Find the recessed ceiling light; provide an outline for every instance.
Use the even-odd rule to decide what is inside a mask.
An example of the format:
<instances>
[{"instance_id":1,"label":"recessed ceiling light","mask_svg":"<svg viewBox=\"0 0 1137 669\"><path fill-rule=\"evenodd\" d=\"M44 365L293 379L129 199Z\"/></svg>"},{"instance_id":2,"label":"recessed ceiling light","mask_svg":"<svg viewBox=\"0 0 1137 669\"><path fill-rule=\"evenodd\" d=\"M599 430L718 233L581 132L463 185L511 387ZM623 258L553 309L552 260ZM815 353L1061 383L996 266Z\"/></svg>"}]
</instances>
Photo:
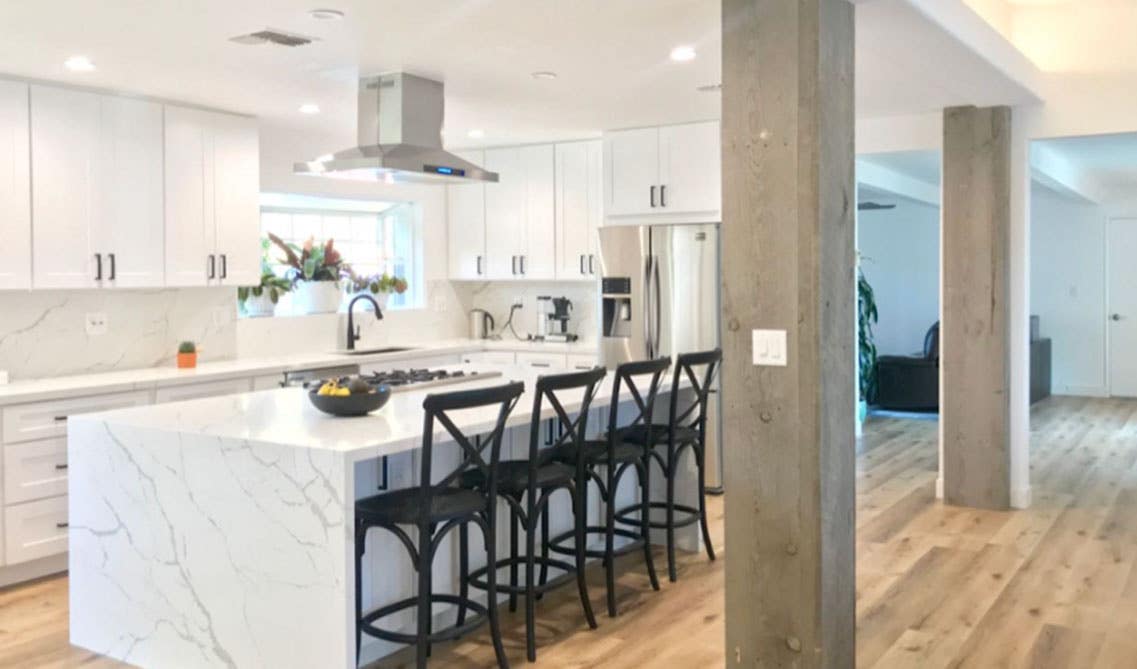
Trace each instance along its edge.
<instances>
[{"instance_id":1,"label":"recessed ceiling light","mask_svg":"<svg viewBox=\"0 0 1137 669\"><path fill-rule=\"evenodd\" d=\"M469 138L475 139L479 139L484 138L485 134L484 130L480 129L471 129L467 134Z\"/></svg>"},{"instance_id":2,"label":"recessed ceiling light","mask_svg":"<svg viewBox=\"0 0 1137 669\"><path fill-rule=\"evenodd\" d=\"M344 18L344 13L339 10L323 8L310 10L309 14L312 19L328 21L331 20L340 20Z\"/></svg>"},{"instance_id":3,"label":"recessed ceiling light","mask_svg":"<svg viewBox=\"0 0 1137 669\"><path fill-rule=\"evenodd\" d=\"M300 106L298 111L303 114L309 114L307 115L318 114L320 111L320 107L316 104L312 103L308 103Z\"/></svg>"},{"instance_id":4,"label":"recessed ceiling light","mask_svg":"<svg viewBox=\"0 0 1137 669\"><path fill-rule=\"evenodd\" d=\"M545 80L552 80L557 78L557 73L550 71L537 71L530 74L534 79Z\"/></svg>"},{"instance_id":5,"label":"recessed ceiling light","mask_svg":"<svg viewBox=\"0 0 1137 669\"><path fill-rule=\"evenodd\" d=\"M65 62L64 65L68 70L76 72L90 72L95 70L96 68L94 64L87 56L77 55L69 57Z\"/></svg>"},{"instance_id":6,"label":"recessed ceiling light","mask_svg":"<svg viewBox=\"0 0 1137 669\"><path fill-rule=\"evenodd\" d=\"M684 45L673 48L670 53L670 60L677 62L687 62L696 58L696 52L693 46Z\"/></svg>"}]
</instances>

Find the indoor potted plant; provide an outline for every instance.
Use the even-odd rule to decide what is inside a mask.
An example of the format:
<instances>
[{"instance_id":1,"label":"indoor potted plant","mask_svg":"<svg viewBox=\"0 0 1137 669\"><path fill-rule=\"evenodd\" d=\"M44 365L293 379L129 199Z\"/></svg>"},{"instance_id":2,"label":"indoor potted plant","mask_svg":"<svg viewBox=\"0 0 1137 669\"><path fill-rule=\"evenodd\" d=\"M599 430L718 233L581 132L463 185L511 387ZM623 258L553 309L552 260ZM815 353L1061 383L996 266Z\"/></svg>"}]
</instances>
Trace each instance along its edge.
<instances>
[{"instance_id":1,"label":"indoor potted plant","mask_svg":"<svg viewBox=\"0 0 1137 669\"><path fill-rule=\"evenodd\" d=\"M191 341L184 341L179 344L177 354L177 367L183 369L196 368L197 354L195 343Z\"/></svg>"},{"instance_id":2,"label":"indoor potted plant","mask_svg":"<svg viewBox=\"0 0 1137 669\"><path fill-rule=\"evenodd\" d=\"M292 290L292 283L288 279L276 275L273 271L267 256L269 241L266 237L262 242L261 276L259 285L253 286L243 286L238 288L238 295L240 306L246 316L253 317L272 316L280 297Z\"/></svg>"},{"instance_id":3,"label":"indoor potted plant","mask_svg":"<svg viewBox=\"0 0 1137 669\"><path fill-rule=\"evenodd\" d=\"M352 272L350 276L350 287L353 294L367 293L374 297L383 311L387 309L389 298L392 293L401 294L407 290L408 284L404 278L392 276L386 273L369 276L360 276Z\"/></svg>"},{"instance_id":4,"label":"indoor potted plant","mask_svg":"<svg viewBox=\"0 0 1137 669\"><path fill-rule=\"evenodd\" d=\"M299 312L308 314L337 312L343 296L339 280L350 272L340 253L334 247L334 240L330 239L318 245L312 237L301 246L285 242L269 232L269 240L285 253L280 262L288 267L288 276L294 292L293 303Z\"/></svg>"},{"instance_id":5,"label":"indoor potted plant","mask_svg":"<svg viewBox=\"0 0 1137 669\"><path fill-rule=\"evenodd\" d=\"M857 411L857 431L867 416L868 404L875 394L877 351L874 340L873 326L878 320L878 313L874 292L858 264L857 271L857 306L859 393Z\"/></svg>"}]
</instances>

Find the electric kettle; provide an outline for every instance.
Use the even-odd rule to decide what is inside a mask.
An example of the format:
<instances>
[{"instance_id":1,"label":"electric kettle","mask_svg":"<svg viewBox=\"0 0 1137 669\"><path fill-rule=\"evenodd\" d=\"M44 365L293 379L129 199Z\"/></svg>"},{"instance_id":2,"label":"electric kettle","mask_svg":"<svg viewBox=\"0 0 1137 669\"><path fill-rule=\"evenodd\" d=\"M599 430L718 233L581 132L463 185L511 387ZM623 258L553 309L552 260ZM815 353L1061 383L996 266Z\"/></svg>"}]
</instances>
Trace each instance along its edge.
<instances>
[{"instance_id":1,"label":"electric kettle","mask_svg":"<svg viewBox=\"0 0 1137 669\"><path fill-rule=\"evenodd\" d=\"M494 320L491 314L485 310L481 309L473 309L469 312L470 322L470 339L485 339L489 338L495 326Z\"/></svg>"}]
</instances>

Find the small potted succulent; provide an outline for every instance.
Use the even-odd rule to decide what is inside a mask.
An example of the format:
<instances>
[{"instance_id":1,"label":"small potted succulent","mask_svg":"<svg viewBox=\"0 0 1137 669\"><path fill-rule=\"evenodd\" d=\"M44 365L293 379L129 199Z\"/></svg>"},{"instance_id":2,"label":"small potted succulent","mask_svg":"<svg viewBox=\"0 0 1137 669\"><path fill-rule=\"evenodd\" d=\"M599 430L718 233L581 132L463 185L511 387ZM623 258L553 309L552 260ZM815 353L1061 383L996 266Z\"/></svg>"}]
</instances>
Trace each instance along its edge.
<instances>
[{"instance_id":1,"label":"small potted succulent","mask_svg":"<svg viewBox=\"0 0 1137 669\"><path fill-rule=\"evenodd\" d=\"M273 271L267 255L270 241L266 237L262 242L261 276L259 285L253 286L243 286L238 288L238 297L241 308L245 315L251 317L272 316L281 296L291 291L292 287L292 282L285 278L276 275Z\"/></svg>"},{"instance_id":2,"label":"small potted succulent","mask_svg":"<svg viewBox=\"0 0 1137 669\"><path fill-rule=\"evenodd\" d=\"M301 246L285 242L271 232L268 237L285 255L279 261L288 267L288 278L295 293L293 303L304 314L329 313L338 311L342 298L340 279L350 274L350 267L345 263L341 254L334 247L334 240L330 239L318 244L311 237Z\"/></svg>"},{"instance_id":3,"label":"small potted succulent","mask_svg":"<svg viewBox=\"0 0 1137 669\"><path fill-rule=\"evenodd\" d=\"M183 341L178 345L177 360L177 367L183 369L187 369L196 367L197 357L197 351L194 342L190 341Z\"/></svg>"},{"instance_id":4,"label":"small potted succulent","mask_svg":"<svg viewBox=\"0 0 1137 669\"><path fill-rule=\"evenodd\" d=\"M378 301L381 310L387 310L389 298L392 293L401 294L407 290L408 284L404 278L392 276L386 273L369 276L361 276L351 273L350 278L350 290L354 294L368 293Z\"/></svg>"}]
</instances>

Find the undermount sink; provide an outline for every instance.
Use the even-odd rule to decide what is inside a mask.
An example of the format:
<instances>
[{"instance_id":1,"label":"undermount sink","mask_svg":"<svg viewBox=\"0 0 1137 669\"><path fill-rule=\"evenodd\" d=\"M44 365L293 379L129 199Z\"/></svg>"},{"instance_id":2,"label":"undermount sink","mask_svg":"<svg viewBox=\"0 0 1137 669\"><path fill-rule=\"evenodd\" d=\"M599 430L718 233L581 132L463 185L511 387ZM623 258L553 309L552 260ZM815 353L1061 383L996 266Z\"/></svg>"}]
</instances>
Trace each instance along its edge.
<instances>
[{"instance_id":1,"label":"undermount sink","mask_svg":"<svg viewBox=\"0 0 1137 669\"><path fill-rule=\"evenodd\" d=\"M382 348L377 348L346 350L340 350L336 352L345 355L356 355L393 353L417 350L413 347L380 347Z\"/></svg>"}]
</instances>

